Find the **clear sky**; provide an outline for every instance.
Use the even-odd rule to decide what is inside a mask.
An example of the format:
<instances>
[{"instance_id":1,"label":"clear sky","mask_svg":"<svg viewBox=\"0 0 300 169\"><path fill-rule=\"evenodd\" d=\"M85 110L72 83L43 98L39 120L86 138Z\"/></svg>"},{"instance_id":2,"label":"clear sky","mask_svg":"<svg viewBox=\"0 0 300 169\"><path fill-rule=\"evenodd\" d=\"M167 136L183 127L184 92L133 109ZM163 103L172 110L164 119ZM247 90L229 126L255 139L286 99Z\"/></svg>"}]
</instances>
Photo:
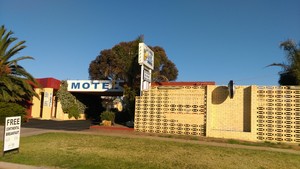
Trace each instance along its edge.
<instances>
[{"instance_id":1,"label":"clear sky","mask_svg":"<svg viewBox=\"0 0 300 169\"><path fill-rule=\"evenodd\" d=\"M176 65L179 71L178 81L214 81L219 85L226 85L229 80L234 80L236 85L276 85L279 78L278 73L281 69L277 67L264 67L274 62L281 63L285 61L285 53L279 47L280 42L293 38L298 44L300 40L300 0L153 0L149 1L133 0L0 0L0 25L5 25L7 29L13 31L18 40L26 40L27 48L21 51L16 57L28 55L36 59L18 62L36 78L53 77L60 80L77 79L88 79L88 68L91 61L95 59L101 50L109 49L120 42L134 40L140 35L144 35L146 44L150 46L160 46L164 48L168 56Z\"/></svg>"}]
</instances>

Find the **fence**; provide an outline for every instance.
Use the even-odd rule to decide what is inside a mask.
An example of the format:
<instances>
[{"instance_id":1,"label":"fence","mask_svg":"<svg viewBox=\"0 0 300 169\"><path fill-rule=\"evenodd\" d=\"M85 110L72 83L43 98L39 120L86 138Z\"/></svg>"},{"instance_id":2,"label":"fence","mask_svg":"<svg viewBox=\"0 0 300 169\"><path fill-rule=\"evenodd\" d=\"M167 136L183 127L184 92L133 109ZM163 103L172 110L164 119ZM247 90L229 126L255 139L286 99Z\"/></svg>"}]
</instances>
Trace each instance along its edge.
<instances>
[{"instance_id":1,"label":"fence","mask_svg":"<svg viewBox=\"0 0 300 169\"><path fill-rule=\"evenodd\" d=\"M153 87L151 90L144 92L143 96L136 98L135 122L135 130L141 132L202 136L237 139L255 141L268 141L300 143L300 89L285 86L281 87L269 86L235 86L235 95L231 100L228 96L228 89L226 86L206 85L208 86L177 86L164 88L160 87Z\"/></svg>"},{"instance_id":2,"label":"fence","mask_svg":"<svg viewBox=\"0 0 300 169\"><path fill-rule=\"evenodd\" d=\"M153 133L161 133L178 134L191 135L204 136L205 134L206 103L205 96L205 87L203 86L192 87L186 86L186 87L163 89L158 88L160 87L154 87L150 90L143 93L143 96L136 98L135 121L135 130L137 131Z\"/></svg>"}]
</instances>

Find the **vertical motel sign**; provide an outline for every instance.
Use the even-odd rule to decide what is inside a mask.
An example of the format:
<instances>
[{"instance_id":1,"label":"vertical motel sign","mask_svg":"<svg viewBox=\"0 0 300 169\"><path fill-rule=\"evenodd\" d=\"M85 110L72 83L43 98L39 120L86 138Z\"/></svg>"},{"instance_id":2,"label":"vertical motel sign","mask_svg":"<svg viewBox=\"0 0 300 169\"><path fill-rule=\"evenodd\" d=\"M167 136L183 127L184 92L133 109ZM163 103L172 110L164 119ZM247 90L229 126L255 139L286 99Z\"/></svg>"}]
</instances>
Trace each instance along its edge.
<instances>
[{"instance_id":1,"label":"vertical motel sign","mask_svg":"<svg viewBox=\"0 0 300 169\"><path fill-rule=\"evenodd\" d=\"M144 90L148 90L150 88L151 82L151 75L152 71L154 68L154 53L147 45L143 43L139 43L139 53L138 62L141 66L141 80L140 91L140 95L142 95L142 91Z\"/></svg>"},{"instance_id":2,"label":"vertical motel sign","mask_svg":"<svg viewBox=\"0 0 300 169\"><path fill-rule=\"evenodd\" d=\"M3 155L7 152L15 150L19 151L20 138L21 122L21 116L15 116L13 117L6 117L5 122L3 141L4 141L3 148Z\"/></svg>"}]
</instances>

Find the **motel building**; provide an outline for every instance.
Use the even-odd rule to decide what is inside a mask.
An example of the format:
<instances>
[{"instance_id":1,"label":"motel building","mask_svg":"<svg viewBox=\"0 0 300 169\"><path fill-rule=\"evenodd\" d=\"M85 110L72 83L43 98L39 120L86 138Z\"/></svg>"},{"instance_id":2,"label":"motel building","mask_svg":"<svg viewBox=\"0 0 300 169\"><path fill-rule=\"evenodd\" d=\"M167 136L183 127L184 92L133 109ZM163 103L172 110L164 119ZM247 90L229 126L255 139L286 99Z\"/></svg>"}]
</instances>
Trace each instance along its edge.
<instances>
[{"instance_id":1,"label":"motel building","mask_svg":"<svg viewBox=\"0 0 300 169\"><path fill-rule=\"evenodd\" d=\"M139 57L138 61L141 66L141 96L136 96L135 101L134 124L134 129L136 132L169 134L178 135L186 135L255 141L283 142L300 144L300 86L258 86L254 85L246 86L242 86L234 85L233 81L229 81L228 85L216 85L215 82L169 82L153 83L151 80L151 74L154 67L154 52L143 43L139 43ZM68 80L68 91L86 105L91 113L100 111L95 106L101 102L94 102L100 96L104 98L114 96L122 96L124 92L120 81L113 85L107 80ZM69 120L68 115L62 111L60 102L57 99L56 94L60 86L60 81L53 78L37 79L43 88L35 88L41 99L33 98L31 109L28 114L29 118ZM83 111L80 119L85 119L85 115Z\"/></svg>"},{"instance_id":2,"label":"motel building","mask_svg":"<svg viewBox=\"0 0 300 169\"><path fill-rule=\"evenodd\" d=\"M35 118L47 120L51 119L60 120L74 120L74 118L69 119L68 114L63 112L61 105L56 95L61 85L61 81L57 79L53 78L41 78L36 80L40 83L41 88L35 88L36 94L37 92L40 98L34 97L32 101L32 105L27 115L28 118ZM84 104L92 101L96 98L103 97L103 98L108 97L112 97L123 96L123 89L120 85L121 82L117 82L113 86L109 80L67 80L68 86L68 91L77 98L80 98ZM79 119L87 119L83 111ZM93 107L93 105L89 105L89 107Z\"/></svg>"},{"instance_id":3,"label":"motel building","mask_svg":"<svg viewBox=\"0 0 300 169\"><path fill-rule=\"evenodd\" d=\"M136 96L134 127L135 132L171 134L176 135L187 135L209 137L232 139L244 140L257 142L262 141L293 143L300 144L300 86L255 86L257 85L243 86L233 85L233 83L223 86L217 85L213 82L162 82L160 83L151 83L150 88L143 91L141 96ZM60 81L53 78L38 79L43 88L35 88L41 99L33 98L31 110L28 115L31 118L69 120L68 115L63 112L60 104L57 99L56 94L60 86ZM76 96L83 96L84 100L101 96L105 97L110 96L123 96L123 90L121 85L117 83L113 89L110 81L70 80L68 83L68 91ZM81 119L85 119L84 113L82 113Z\"/></svg>"}]
</instances>

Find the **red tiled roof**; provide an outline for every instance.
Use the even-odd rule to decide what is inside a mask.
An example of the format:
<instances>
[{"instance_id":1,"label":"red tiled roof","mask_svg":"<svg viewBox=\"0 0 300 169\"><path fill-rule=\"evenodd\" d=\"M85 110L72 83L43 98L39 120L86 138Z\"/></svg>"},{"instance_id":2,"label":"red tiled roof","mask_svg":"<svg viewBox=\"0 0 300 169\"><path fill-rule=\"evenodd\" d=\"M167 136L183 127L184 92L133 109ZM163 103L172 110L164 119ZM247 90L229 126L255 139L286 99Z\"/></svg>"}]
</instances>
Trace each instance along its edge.
<instances>
[{"instance_id":1,"label":"red tiled roof","mask_svg":"<svg viewBox=\"0 0 300 169\"><path fill-rule=\"evenodd\" d=\"M59 89L60 87L60 80L58 80L54 78L40 78L36 79L39 84L40 82L41 87L46 88L50 88Z\"/></svg>"},{"instance_id":2,"label":"red tiled roof","mask_svg":"<svg viewBox=\"0 0 300 169\"><path fill-rule=\"evenodd\" d=\"M211 85L215 85L215 82L211 81L207 81L205 82L155 82L151 83L151 86L202 86Z\"/></svg>"}]
</instances>

